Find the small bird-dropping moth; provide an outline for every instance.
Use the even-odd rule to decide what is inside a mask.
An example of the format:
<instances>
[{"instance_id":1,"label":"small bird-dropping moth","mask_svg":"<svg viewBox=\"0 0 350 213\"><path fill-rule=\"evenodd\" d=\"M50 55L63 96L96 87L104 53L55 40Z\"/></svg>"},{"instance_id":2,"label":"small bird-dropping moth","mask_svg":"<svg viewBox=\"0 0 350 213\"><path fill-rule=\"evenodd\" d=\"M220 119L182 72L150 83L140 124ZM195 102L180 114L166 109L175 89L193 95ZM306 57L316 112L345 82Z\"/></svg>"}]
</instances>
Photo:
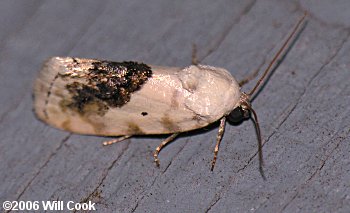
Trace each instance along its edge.
<instances>
[{"instance_id":1,"label":"small bird-dropping moth","mask_svg":"<svg viewBox=\"0 0 350 213\"><path fill-rule=\"evenodd\" d=\"M211 66L195 64L184 68L156 66L135 62L114 62L110 61L69 57L54 57L47 60L39 74L34 87L34 106L36 114L41 120L57 128L76 133L106 136L123 136L114 140L105 142L104 146L124 140L134 135L161 134L172 134L156 148L154 155L155 163L159 166L158 155L162 148L182 132L198 129L220 120L220 124L215 147L211 168L213 170L224 131L226 119L236 121L249 118L252 113L258 137L260 168L262 167L262 142L257 115L251 106L250 99L269 72L283 54L283 52L301 27L306 14L298 22L289 36L270 63L255 86L249 93L240 92L240 85L227 70Z\"/></svg>"}]
</instances>

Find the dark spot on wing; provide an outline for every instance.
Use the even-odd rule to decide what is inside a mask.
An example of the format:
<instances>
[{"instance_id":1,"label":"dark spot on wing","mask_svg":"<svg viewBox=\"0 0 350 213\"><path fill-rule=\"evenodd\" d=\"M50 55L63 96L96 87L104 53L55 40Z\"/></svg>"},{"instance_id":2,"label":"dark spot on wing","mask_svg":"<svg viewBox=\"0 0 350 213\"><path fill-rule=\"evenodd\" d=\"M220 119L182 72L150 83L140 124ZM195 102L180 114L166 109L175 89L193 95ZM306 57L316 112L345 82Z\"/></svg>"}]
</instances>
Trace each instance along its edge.
<instances>
[{"instance_id":1,"label":"dark spot on wing","mask_svg":"<svg viewBox=\"0 0 350 213\"><path fill-rule=\"evenodd\" d=\"M106 114L102 112L110 107L121 107L125 104L130 101L131 95L134 92L140 89L143 84L152 76L152 69L147 65L142 63L132 62L95 61L90 64L91 66L85 70L82 70L83 74L79 73L76 81L66 85L67 89L72 96L72 101L67 106L83 114L83 113L88 110L90 104L95 104L98 110L101 115ZM73 67L79 67L79 63L75 59ZM67 75L61 77L66 79ZM71 75L73 79L76 76Z\"/></svg>"},{"instance_id":2,"label":"dark spot on wing","mask_svg":"<svg viewBox=\"0 0 350 213\"><path fill-rule=\"evenodd\" d=\"M71 122L68 118L68 120L65 120L61 125L61 127L65 130L69 130L67 131L71 130Z\"/></svg>"},{"instance_id":3,"label":"dark spot on wing","mask_svg":"<svg viewBox=\"0 0 350 213\"><path fill-rule=\"evenodd\" d=\"M171 108L174 109L178 108L179 106L178 100L179 92L180 91L174 90L172 94L171 103Z\"/></svg>"},{"instance_id":4,"label":"dark spot on wing","mask_svg":"<svg viewBox=\"0 0 350 213\"><path fill-rule=\"evenodd\" d=\"M167 116L163 116L161 120L161 124L162 124L166 131L170 133L181 132L181 130L180 126L178 126L175 122L171 121L169 117Z\"/></svg>"},{"instance_id":5,"label":"dark spot on wing","mask_svg":"<svg viewBox=\"0 0 350 213\"><path fill-rule=\"evenodd\" d=\"M146 112L142 112L141 115L143 116L147 116L149 114Z\"/></svg>"},{"instance_id":6,"label":"dark spot on wing","mask_svg":"<svg viewBox=\"0 0 350 213\"><path fill-rule=\"evenodd\" d=\"M128 126L128 134L133 135L141 135L145 134L140 128L137 124L133 123L129 123Z\"/></svg>"},{"instance_id":7,"label":"dark spot on wing","mask_svg":"<svg viewBox=\"0 0 350 213\"><path fill-rule=\"evenodd\" d=\"M62 99L60 103L62 110L63 110L68 107L75 110L82 114L89 113L94 113L98 115L102 116L107 112L109 108L107 103L99 99L94 96L95 92L93 89L83 84L77 82L73 82L75 83L69 84L66 87L71 94L75 94L73 96L73 100Z\"/></svg>"}]
</instances>

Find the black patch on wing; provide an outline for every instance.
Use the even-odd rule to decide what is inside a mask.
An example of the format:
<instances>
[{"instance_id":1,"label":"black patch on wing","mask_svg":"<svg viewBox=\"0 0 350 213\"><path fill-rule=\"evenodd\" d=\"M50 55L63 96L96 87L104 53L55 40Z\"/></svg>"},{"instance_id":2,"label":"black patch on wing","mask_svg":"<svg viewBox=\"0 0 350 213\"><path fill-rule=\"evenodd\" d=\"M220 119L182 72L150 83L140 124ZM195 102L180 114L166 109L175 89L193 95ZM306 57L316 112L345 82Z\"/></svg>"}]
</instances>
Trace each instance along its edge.
<instances>
[{"instance_id":1,"label":"black patch on wing","mask_svg":"<svg viewBox=\"0 0 350 213\"><path fill-rule=\"evenodd\" d=\"M100 61L92 62L92 66L87 71L84 76L84 81L76 81L65 86L72 96L72 102L67 106L79 111L82 114L90 108L86 106L93 104L104 105L104 109L111 107L121 107L130 101L131 95L134 92L140 89L143 84L152 76L152 69L147 65L142 63L132 62L122 62ZM77 66L79 66L79 62L75 62Z\"/></svg>"}]
</instances>

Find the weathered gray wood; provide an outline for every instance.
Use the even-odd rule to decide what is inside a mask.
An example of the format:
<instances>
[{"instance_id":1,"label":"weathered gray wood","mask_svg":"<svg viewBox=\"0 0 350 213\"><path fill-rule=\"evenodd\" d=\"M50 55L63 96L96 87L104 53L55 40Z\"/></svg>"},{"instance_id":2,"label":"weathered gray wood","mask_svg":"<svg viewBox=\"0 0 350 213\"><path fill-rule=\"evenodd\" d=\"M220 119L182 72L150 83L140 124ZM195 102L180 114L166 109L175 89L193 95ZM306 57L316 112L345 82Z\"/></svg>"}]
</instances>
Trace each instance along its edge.
<instances>
[{"instance_id":1,"label":"weathered gray wood","mask_svg":"<svg viewBox=\"0 0 350 213\"><path fill-rule=\"evenodd\" d=\"M0 119L0 201L11 200L72 200L76 202L93 201L101 212L195 212L350 212L350 105L350 41L350 2L335 3L331 1L281 1L275 0L253 1L163 1L159 0L141 1L11 1L0 2L0 92L1 96ZM191 63L192 43L197 44L199 58L203 64L225 67L238 79L242 79L259 67L265 67L291 28L305 10L309 10L309 22L291 50L252 104L259 116L262 133L265 142L264 149L266 181L261 178L258 168L256 137L252 122L247 121L237 126L227 125L215 169L210 171L217 125L192 133L185 133L160 153L160 170L153 163L152 153L163 137L137 137L109 147L104 147L100 144L107 138L76 135L54 129L37 120L32 112L32 85L41 64L46 58L56 55L64 55L115 60L137 60L152 64L172 66L185 66ZM254 81L245 86L246 91L254 85Z\"/></svg>"}]
</instances>

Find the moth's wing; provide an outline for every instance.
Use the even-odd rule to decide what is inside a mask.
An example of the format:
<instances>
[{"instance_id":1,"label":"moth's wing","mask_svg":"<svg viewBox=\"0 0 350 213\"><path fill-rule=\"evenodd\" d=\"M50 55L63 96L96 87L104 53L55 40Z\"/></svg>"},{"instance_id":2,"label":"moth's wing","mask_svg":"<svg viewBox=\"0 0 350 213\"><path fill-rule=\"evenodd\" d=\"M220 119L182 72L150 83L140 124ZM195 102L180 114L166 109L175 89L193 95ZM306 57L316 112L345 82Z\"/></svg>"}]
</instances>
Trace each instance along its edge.
<instances>
[{"instance_id":1,"label":"moth's wing","mask_svg":"<svg viewBox=\"0 0 350 213\"><path fill-rule=\"evenodd\" d=\"M82 120L85 117L78 115L65 106L65 102L73 97L72 96L66 86L74 82L84 82L84 78L74 77L70 77L69 73L83 74L84 70L88 70L96 60L86 59L78 59L67 57L53 57L46 61L39 73L34 85L34 110L38 118L47 123L58 128L74 132L79 132L84 133L83 129L91 129L90 125ZM70 119L76 120L75 121L76 128L71 129L68 125ZM79 66L76 66L76 60L79 60Z\"/></svg>"},{"instance_id":2,"label":"moth's wing","mask_svg":"<svg viewBox=\"0 0 350 213\"><path fill-rule=\"evenodd\" d=\"M200 128L209 124L207 121L202 120L197 114L187 107L185 103L191 94L188 90L184 89L179 74L184 70L180 68L172 67L151 66L152 70L152 77L148 79L141 89L131 94L130 101L121 107L111 108L106 115L107 115L110 123L109 127L113 128L117 122L119 126L118 129L122 130L123 134L127 133L128 134L164 134L178 132L182 132ZM116 129L110 129L111 133Z\"/></svg>"},{"instance_id":3,"label":"moth's wing","mask_svg":"<svg viewBox=\"0 0 350 213\"><path fill-rule=\"evenodd\" d=\"M37 116L45 122L58 128L77 133L86 134L115 136L122 135L151 134L162 134L187 131L208 125L212 120L204 119L186 105L192 93L189 89L184 88L178 74L184 70L178 68L150 66L151 74L149 75L142 71L138 76L132 76L131 73L145 68L134 64L123 70L124 64L113 62L74 58L66 58L56 57L46 61L36 81L34 94L35 98L34 105ZM123 82L128 75L129 82ZM113 90L107 86L116 86ZM134 63L132 62L121 62L125 63ZM109 73L101 73L105 71Z\"/></svg>"}]
</instances>

